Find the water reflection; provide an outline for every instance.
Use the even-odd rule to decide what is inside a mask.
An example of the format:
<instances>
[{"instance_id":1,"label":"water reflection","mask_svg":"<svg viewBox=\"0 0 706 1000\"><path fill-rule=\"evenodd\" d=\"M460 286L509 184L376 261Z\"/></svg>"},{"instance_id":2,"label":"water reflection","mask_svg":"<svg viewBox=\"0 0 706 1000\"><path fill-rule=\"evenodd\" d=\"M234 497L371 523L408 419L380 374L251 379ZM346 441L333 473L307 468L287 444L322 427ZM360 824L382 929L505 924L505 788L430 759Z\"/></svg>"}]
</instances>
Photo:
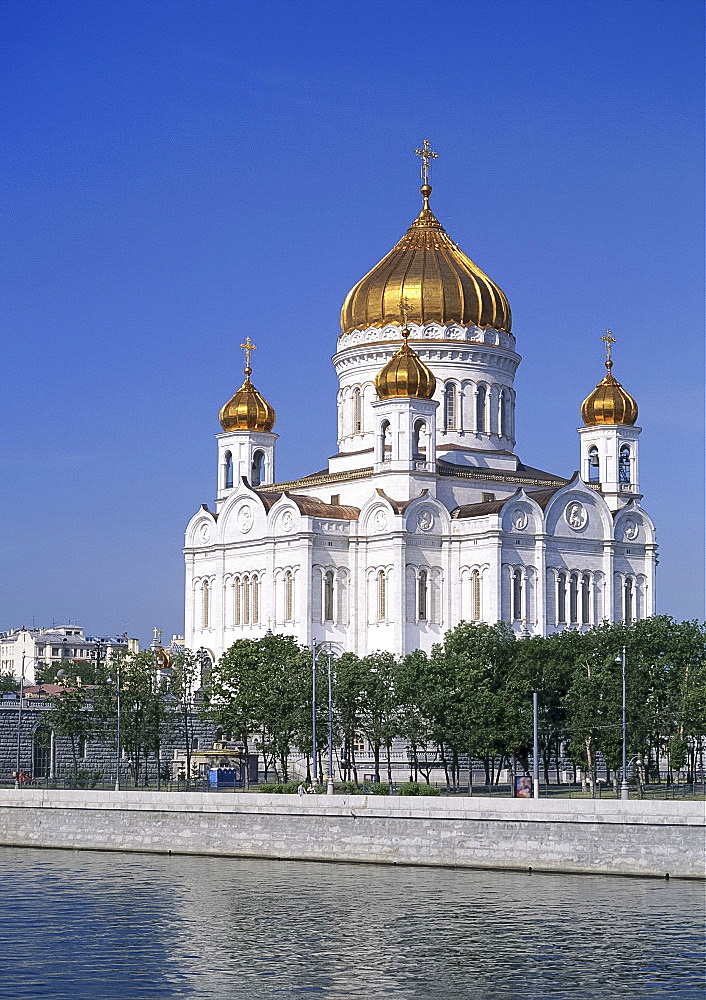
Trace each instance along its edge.
<instances>
[{"instance_id":1,"label":"water reflection","mask_svg":"<svg viewBox=\"0 0 706 1000\"><path fill-rule=\"evenodd\" d=\"M119 1000L166 997L218 998L222 1000L302 997L506 1000L628 998L704 997L704 889L703 884L584 876L529 875L497 872L180 857L0 848L0 911L5 949L3 994L9 998Z\"/></svg>"}]
</instances>

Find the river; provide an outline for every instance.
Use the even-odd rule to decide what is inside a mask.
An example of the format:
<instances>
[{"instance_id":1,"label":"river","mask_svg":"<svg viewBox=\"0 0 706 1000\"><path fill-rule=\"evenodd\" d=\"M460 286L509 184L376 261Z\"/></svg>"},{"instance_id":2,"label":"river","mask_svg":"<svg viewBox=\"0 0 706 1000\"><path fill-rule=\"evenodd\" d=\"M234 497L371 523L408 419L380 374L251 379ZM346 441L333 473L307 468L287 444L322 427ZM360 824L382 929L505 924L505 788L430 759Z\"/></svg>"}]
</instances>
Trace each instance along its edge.
<instances>
[{"instance_id":1,"label":"river","mask_svg":"<svg viewBox=\"0 0 706 1000\"><path fill-rule=\"evenodd\" d=\"M506 872L153 855L0 848L0 915L3 949L2 1000L136 1000L174 997L234 1000L304 997L421 1000L567 1000L705 997L704 883L592 876L518 874Z\"/></svg>"}]
</instances>

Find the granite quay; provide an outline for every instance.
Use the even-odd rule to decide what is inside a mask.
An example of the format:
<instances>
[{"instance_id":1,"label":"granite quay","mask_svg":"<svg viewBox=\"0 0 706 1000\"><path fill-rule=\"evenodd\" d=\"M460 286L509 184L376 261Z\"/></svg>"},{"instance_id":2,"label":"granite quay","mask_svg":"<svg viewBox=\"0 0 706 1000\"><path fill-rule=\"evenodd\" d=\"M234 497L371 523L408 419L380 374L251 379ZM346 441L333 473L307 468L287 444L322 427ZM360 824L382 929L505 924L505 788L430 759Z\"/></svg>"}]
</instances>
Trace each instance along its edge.
<instances>
[{"instance_id":1,"label":"granite quay","mask_svg":"<svg viewBox=\"0 0 706 1000\"><path fill-rule=\"evenodd\" d=\"M472 798L422 798L363 796L303 796L260 793L244 794L71 791L44 789L0 789L0 845L11 846L172 853L326 861L359 862L686 878L706 879L706 805L702 802L594 800L531 800Z\"/></svg>"}]
</instances>

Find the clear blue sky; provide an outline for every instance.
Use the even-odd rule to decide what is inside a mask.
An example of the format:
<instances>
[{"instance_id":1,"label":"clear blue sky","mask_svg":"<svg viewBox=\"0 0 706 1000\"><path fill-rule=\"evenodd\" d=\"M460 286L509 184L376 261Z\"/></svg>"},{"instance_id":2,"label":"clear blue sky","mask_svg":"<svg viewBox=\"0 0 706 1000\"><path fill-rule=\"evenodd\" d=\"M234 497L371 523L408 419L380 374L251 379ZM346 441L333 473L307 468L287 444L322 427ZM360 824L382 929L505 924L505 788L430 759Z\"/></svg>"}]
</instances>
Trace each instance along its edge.
<instances>
[{"instance_id":1,"label":"clear blue sky","mask_svg":"<svg viewBox=\"0 0 706 1000\"><path fill-rule=\"evenodd\" d=\"M417 144L427 136L440 156L434 167L432 206L452 237L508 293L519 352L517 450L525 462L565 476L578 467L579 405L604 372L602 334L609 326L617 337L614 373L639 401L643 503L656 521L660 546L658 609L680 618L703 617L703 212L704 28L701 2L275 3L19 3L6 0L0 7L3 234L1 243L2 415L0 627L74 618L93 631L127 631L147 640L154 624L169 634L183 631L183 529L194 510L215 497L217 411L241 382L243 354L236 347L247 334L257 343L253 380L277 409L278 477L293 477L322 468L335 449L335 350L340 306L350 286L394 245L419 209Z\"/></svg>"}]
</instances>

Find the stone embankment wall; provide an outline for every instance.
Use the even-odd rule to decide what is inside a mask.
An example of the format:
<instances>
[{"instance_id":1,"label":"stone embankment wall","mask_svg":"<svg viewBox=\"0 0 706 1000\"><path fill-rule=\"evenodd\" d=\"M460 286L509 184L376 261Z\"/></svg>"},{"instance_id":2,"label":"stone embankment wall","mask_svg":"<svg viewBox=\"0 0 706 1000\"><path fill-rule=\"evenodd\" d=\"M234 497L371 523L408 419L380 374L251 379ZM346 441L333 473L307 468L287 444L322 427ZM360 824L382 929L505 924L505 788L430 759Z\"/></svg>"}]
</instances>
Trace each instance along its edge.
<instances>
[{"instance_id":1,"label":"stone embankment wall","mask_svg":"<svg viewBox=\"0 0 706 1000\"><path fill-rule=\"evenodd\" d=\"M591 800L493 800L486 798L427 798L363 796L298 796L257 793L184 793L75 791L0 789L0 841L1 845L281 858L306 860L435 865L545 871L706 878L706 803L699 802Z\"/></svg>"}]
</instances>

